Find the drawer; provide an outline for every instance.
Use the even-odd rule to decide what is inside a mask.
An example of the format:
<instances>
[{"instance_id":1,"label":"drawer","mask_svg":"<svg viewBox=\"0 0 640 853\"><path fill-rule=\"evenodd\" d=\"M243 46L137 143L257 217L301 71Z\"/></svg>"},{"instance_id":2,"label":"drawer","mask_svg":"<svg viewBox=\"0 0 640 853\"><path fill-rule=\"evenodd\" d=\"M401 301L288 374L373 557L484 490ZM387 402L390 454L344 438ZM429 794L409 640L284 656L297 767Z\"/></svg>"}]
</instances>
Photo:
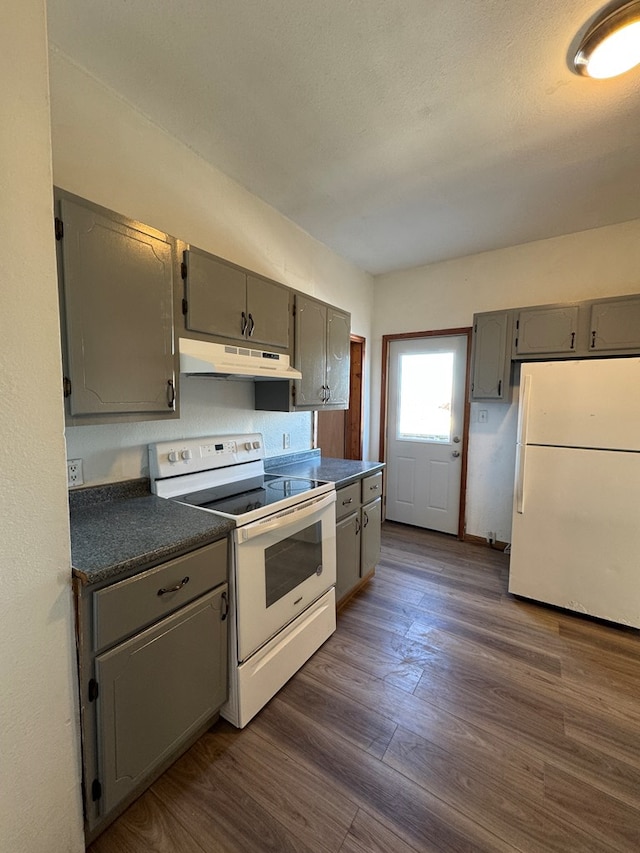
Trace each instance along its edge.
<instances>
[{"instance_id":1,"label":"drawer","mask_svg":"<svg viewBox=\"0 0 640 853\"><path fill-rule=\"evenodd\" d=\"M382 479L382 470L372 475L363 478L362 483L362 503L364 504L382 495L382 490L383 486Z\"/></svg>"},{"instance_id":2,"label":"drawer","mask_svg":"<svg viewBox=\"0 0 640 853\"><path fill-rule=\"evenodd\" d=\"M360 481L337 490L336 511L336 520L341 519L360 507Z\"/></svg>"},{"instance_id":3,"label":"drawer","mask_svg":"<svg viewBox=\"0 0 640 853\"><path fill-rule=\"evenodd\" d=\"M94 613L94 650L100 650L144 628L211 589L228 580L227 559L228 547L227 540L223 539L210 545L127 579L113 584L95 593L93 597Z\"/></svg>"}]
</instances>

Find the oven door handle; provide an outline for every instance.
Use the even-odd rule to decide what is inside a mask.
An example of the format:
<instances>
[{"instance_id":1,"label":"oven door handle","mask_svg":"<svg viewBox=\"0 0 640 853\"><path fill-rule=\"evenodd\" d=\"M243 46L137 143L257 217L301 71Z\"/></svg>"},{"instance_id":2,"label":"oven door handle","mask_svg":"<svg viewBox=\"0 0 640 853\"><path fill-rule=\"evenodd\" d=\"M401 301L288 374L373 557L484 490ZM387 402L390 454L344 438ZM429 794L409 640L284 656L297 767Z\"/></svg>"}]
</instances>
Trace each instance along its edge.
<instances>
[{"instance_id":1,"label":"oven door handle","mask_svg":"<svg viewBox=\"0 0 640 853\"><path fill-rule=\"evenodd\" d=\"M336 491L331 491L330 493L296 507L282 511L274 516L267 519L251 523L240 529L240 538L244 542L279 528L283 528L293 521L298 521L317 513L336 501Z\"/></svg>"}]
</instances>

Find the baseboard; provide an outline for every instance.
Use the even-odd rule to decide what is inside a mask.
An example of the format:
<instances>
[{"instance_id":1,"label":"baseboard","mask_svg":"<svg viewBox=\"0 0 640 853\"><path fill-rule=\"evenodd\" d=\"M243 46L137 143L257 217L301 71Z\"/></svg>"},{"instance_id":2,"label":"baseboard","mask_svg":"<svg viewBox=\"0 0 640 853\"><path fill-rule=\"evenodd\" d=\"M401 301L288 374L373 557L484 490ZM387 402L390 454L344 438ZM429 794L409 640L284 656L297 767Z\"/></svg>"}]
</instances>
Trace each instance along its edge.
<instances>
[{"instance_id":1,"label":"baseboard","mask_svg":"<svg viewBox=\"0 0 640 853\"><path fill-rule=\"evenodd\" d=\"M468 542L504 552L509 543L501 541L497 541L492 544L490 543L483 537L465 533L463 537L463 541Z\"/></svg>"}]
</instances>

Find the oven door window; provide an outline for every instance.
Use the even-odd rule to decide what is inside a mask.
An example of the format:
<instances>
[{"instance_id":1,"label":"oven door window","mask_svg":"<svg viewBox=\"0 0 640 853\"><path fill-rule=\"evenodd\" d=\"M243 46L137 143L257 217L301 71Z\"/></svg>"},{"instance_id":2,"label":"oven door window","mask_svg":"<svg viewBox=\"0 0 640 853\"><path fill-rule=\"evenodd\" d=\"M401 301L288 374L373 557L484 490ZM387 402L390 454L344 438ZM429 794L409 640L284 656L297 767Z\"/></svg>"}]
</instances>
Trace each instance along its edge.
<instances>
[{"instance_id":1,"label":"oven door window","mask_svg":"<svg viewBox=\"0 0 640 853\"><path fill-rule=\"evenodd\" d=\"M322 524L318 521L281 541L265 549L266 608L270 607L284 596L293 591L308 578L322 573Z\"/></svg>"}]
</instances>

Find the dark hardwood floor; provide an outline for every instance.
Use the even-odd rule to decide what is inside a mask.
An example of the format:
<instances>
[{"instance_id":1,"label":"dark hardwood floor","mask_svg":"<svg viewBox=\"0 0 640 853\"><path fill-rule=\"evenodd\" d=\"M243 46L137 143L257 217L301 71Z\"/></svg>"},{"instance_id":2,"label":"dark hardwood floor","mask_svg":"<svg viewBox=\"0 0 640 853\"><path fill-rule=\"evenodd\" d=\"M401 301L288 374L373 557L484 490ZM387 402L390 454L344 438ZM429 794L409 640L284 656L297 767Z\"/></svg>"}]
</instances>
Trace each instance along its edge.
<instances>
[{"instance_id":1,"label":"dark hardwood floor","mask_svg":"<svg viewBox=\"0 0 640 853\"><path fill-rule=\"evenodd\" d=\"M91 853L202 853L233 852L415 853L419 851L640 851L640 633L512 598L507 592L508 556L445 536L386 522L381 561L372 582L340 613L337 632L242 732L221 721L180 759L90 847Z\"/></svg>"}]
</instances>

